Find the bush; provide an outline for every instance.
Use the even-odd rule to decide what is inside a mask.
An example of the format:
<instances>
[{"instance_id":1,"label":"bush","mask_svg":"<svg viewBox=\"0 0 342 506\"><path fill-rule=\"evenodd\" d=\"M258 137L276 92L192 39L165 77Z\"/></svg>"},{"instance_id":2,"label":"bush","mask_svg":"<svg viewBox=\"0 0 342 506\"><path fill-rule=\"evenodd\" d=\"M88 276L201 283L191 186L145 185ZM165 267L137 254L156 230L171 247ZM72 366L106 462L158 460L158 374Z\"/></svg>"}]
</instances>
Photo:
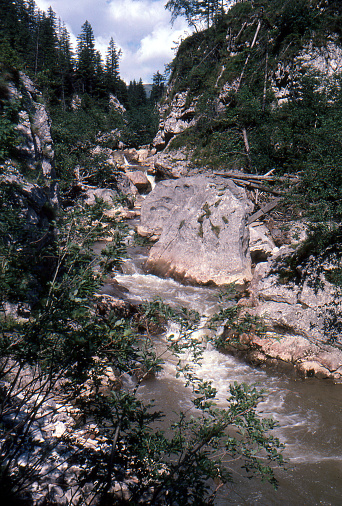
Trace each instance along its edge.
<instances>
[{"instance_id":1,"label":"bush","mask_svg":"<svg viewBox=\"0 0 342 506\"><path fill-rule=\"evenodd\" d=\"M199 316L183 310L172 310L159 301L144 306L138 319L111 309L105 314L97 303L96 293L102 281L102 274L119 264L124 252L121 226L116 220L110 223L112 236L111 251L95 259L90 246L104 230L105 218L102 205L98 204L95 208L81 207L57 217L56 244L42 249L39 259L49 256L53 269L28 317L20 320L10 318L6 310L6 299L2 299L0 344L1 354L0 381L0 449L1 463L0 486L11 500L24 499L27 504L33 504L32 491L41 499L50 500L53 488L60 486L51 482L52 476L72 491L75 503L85 497L102 505L118 501L122 504L211 504L216 492L212 480L224 483L233 479L218 458L213 458L212 451L240 459L248 477L257 475L277 485L272 469L274 464L282 464L279 441L267 433L275 424L270 420L261 420L255 410L263 392L240 385L230 386L226 408L215 405L216 392L210 383L202 380L195 375L189 362L184 361L184 352L191 353L193 363L200 363L202 348L192 337ZM171 337L166 348L178 357L177 373L192 390L193 416L183 413L177 414L165 433L160 423L163 416L153 405L143 403L138 394L144 378L161 370L162 356L156 356L149 335L150 322L161 322L167 318L178 322L180 333L176 341ZM50 438L47 442L37 444L35 437L43 419L51 420L55 411L50 402L57 398L62 412L78 412L71 432ZM103 375L109 366L114 371L119 385L123 375L137 375L137 370L142 372L130 388L103 388ZM96 422L97 431L96 450L75 442L78 432L90 422ZM13 254L13 249L1 248L1 268L5 269ZM145 335L138 335L137 328L144 320L147 331Z\"/></svg>"}]
</instances>

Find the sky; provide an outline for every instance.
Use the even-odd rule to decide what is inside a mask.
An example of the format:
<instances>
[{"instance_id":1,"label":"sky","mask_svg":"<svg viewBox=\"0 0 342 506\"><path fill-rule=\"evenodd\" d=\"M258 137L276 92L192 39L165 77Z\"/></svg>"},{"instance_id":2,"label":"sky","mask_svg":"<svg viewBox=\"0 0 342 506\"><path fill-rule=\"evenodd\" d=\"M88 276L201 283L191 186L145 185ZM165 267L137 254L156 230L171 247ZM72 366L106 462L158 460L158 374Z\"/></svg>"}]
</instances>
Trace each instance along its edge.
<instances>
[{"instance_id":1,"label":"sky","mask_svg":"<svg viewBox=\"0 0 342 506\"><path fill-rule=\"evenodd\" d=\"M175 48L180 40L190 34L191 30L183 18L178 18L172 27L170 22L171 14L164 7L167 0L34 0L38 7L45 12L51 6L56 15L64 22L71 36L74 51L76 47L76 37L81 33L81 27L86 20L91 24L95 38L95 45L104 57L112 36L118 49L122 49L122 55L120 61L120 76L127 84L134 79L138 81L141 77L144 83L151 83L153 74L157 72L164 73L165 65L171 62L175 55Z\"/></svg>"}]
</instances>

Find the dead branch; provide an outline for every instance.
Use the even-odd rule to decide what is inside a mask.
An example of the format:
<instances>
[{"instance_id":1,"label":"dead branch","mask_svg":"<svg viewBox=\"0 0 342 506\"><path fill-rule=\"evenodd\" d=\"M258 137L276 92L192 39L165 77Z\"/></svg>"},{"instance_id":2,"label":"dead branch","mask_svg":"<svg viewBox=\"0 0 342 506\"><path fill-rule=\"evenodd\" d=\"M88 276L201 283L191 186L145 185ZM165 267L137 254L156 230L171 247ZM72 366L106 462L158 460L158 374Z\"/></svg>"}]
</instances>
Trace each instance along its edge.
<instances>
[{"instance_id":1,"label":"dead branch","mask_svg":"<svg viewBox=\"0 0 342 506\"><path fill-rule=\"evenodd\" d=\"M250 149L247 134L246 128L243 128L242 130L243 138L246 152L247 160L248 158L248 163L249 167L252 167L251 159L250 154Z\"/></svg>"},{"instance_id":2,"label":"dead branch","mask_svg":"<svg viewBox=\"0 0 342 506\"><path fill-rule=\"evenodd\" d=\"M254 46L259 32L261 27L261 22L259 19L257 27L252 43L250 47L250 50L246 58L242 71L238 80L238 82L235 92L236 94L240 88L241 84L244 74L246 68L251 54L251 50L252 50Z\"/></svg>"},{"instance_id":3,"label":"dead branch","mask_svg":"<svg viewBox=\"0 0 342 506\"><path fill-rule=\"evenodd\" d=\"M264 206L256 212L250 216L247 222L248 226L249 225L257 220L276 207L283 199L280 197L278 197Z\"/></svg>"},{"instance_id":4,"label":"dead branch","mask_svg":"<svg viewBox=\"0 0 342 506\"><path fill-rule=\"evenodd\" d=\"M267 82L268 66L268 50L266 51L265 64L264 82L263 95L262 108L262 112L264 112L265 111L266 103Z\"/></svg>"},{"instance_id":5,"label":"dead branch","mask_svg":"<svg viewBox=\"0 0 342 506\"><path fill-rule=\"evenodd\" d=\"M292 175L280 177L270 176L269 174L273 171L271 171L264 175L247 174L234 172L214 172L213 174L218 176L225 177L238 180L243 180L253 182L285 182L289 181L298 182L299 180L298 176Z\"/></svg>"}]
</instances>

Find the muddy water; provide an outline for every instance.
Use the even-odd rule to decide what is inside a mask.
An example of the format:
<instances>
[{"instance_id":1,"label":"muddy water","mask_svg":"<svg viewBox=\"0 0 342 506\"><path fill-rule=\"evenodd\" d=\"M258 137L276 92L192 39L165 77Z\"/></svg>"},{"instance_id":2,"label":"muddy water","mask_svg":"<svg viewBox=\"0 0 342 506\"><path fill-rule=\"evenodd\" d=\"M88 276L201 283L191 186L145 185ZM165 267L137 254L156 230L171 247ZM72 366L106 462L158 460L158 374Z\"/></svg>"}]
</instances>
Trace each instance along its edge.
<instances>
[{"instance_id":1,"label":"muddy water","mask_svg":"<svg viewBox=\"0 0 342 506\"><path fill-rule=\"evenodd\" d=\"M274 433L287 445L283 455L288 461L287 470L276 472L280 487L276 492L267 484L262 484L258 479L248 480L240 477L238 473L234 476L235 484L221 489L217 498L216 505L342 505L342 385L336 385L328 381L308 380L301 380L270 371L254 368L231 356L220 353L209 344L204 349L203 361L198 373L204 378L212 380L219 393L220 402L224 403L228 385L235 381L258 385L267 391L266 399L259 405L259 411L266 416L272 415L280 424ZM188 307L206 315L212 315L218 308L217 293L214 289L183 286L172 280L166 280L144 274L142 268L145 257L131 250L132 258L123 264L123 272L115 276L118 282L129 290L129 296L134 300L152 300L157 296L162 298L166 303ZM175 379L175 362L170 355L166 360L163 372L155 379L147 381L141 389L142 395L146 400L154 399L158 409L163 410L167 418L172 419L174 411L190 409L191 405L188 391L183 386L181 380ZM165 336L160 336L156 341L156 346L163 350Z\"/></svg>"}]
</instances>

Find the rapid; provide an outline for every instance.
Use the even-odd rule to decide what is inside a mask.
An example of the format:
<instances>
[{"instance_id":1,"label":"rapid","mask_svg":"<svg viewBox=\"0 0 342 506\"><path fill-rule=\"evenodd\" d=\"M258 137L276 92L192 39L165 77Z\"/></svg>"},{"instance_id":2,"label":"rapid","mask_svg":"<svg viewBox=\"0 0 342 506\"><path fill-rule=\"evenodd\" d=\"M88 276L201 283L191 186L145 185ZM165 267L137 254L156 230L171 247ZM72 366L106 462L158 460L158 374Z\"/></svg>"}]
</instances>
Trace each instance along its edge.
<instances>
[{"instance_id":1,"label":"rapid","mask_svg":"<svg viewBox=\"0 0 342 506\"><path fill-rule=\"evenodd\" d=\"M259 412L264 416L271 416L280 424L273 432L286 445L283 454L287 462L286 470L276 470L279 488L276 492L269 484L262 483L257 479L247 480L238 474L234 475L235 483L220 490L215 503L219 505L341 505L342 489L342 435L341 384L334 384L328 380L302 379L272 370L255 368L232 356L218 351L209 343L204 348L203 361L198 372L205 380L211 380L218 391L219 402L224 402L230 383L236 382L259 386L266 391L264 401L259 404ZM150 301L158 297L171 306L187 307L205 316L201 320L201 326L205 327L205 318L219 310L218 292L213 288L185 286L171 279L164 279L145 273L142 268L147 254L140 248L130 247L129 253L130 258L123 262L122 272L114 274L118 283L129 290L128 295L133 302ZM172 355L166 356L163 371L154 378L146 381L140 390L142 396L146 401L154 399L156 407L166 413L166 418L175 411L191 406L189 390L184 388L182 380L175 378L175 364ZM155 346L162 350L165 336L155 337ZM203 328L199 333L205 334L207 329Z\"/></svg>"}]
</instances>

